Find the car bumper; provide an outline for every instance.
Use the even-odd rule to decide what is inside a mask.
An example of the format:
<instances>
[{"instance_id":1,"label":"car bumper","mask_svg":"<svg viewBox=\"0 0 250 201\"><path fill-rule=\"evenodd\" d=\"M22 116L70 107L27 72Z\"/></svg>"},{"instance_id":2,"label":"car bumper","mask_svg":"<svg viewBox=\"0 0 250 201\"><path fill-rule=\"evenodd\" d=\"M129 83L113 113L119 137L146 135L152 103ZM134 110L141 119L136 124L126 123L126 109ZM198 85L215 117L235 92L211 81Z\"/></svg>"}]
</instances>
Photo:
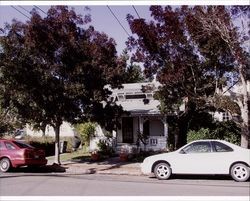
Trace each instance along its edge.
<instances>
[{"instance_id":1,"label":"car bumper","mask_svg":"<svg viewBox=\"0 0 250 201\"><path fill-rule=\"evenodd\" d=\"M25 160L20 160L10 161L12 162L12 166L15 167L24 166L35 165L42 166L47 164L47 159L23 159Z\"/></svg>"}]
</instances>

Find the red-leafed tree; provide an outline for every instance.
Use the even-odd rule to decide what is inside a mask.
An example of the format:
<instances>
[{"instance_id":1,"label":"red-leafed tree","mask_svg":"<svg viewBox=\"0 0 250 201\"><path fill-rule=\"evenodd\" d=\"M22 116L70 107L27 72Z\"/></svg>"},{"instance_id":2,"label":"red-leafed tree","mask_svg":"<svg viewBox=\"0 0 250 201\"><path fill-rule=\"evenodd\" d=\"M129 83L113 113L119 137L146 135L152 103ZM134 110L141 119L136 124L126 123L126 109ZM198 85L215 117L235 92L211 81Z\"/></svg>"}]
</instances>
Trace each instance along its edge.
<instances>
[{"instance_id":1,"label":"red-leafed tree","mask_svg":"<svg viewBox=\"0 0 250 201\"><path fill-rule=\"evenodd\" d=\"M127 17L131 30L138 37L130 37L127 43L128 47L133 53L132 60L144 63L144 72L149 77L156 74L158 79L162 85L158 94L158 96L162 103L161 108L163 112L168 113L172 112L177 113L179 132L178 146L182 145L186 143L186 135L190 121L195 113L215 109L214 98L218 89L222 89L231 78L240 76L235 68L235 58L227 44L216 31L208 34L202 29L202 22L196 20L191 17L195 9L186 6L174 8L168 6L164 7L158 6L150 6L152 20L148 22L143 19L136 19L130 15ZM193 32L202 33L204 37L198 42L194 36ZM179 106L185 102L186 106L184 111L179 111ZM237 108L228 108L232 110L237 110Z\"/></svg>"},{"instance_id":2,"label":"red-leafed tree","mask_svg":"<svg viewBox=\"0 0 250 201\"><path fill-rule=\"evenodd\" d=\"M66 6L56 6L49 9L46 16L42 17L36 10L33 10L31 19L25 23L15 21L5 26L4 33L0 39L1 48L0 73L1 73L0 80L2 103L3 108L15 108L15 110L26 122L41 128L45 125L49 125L53 127L55 131L55 156L55 163L60 163L59 152L59 137L60 127L63 121L71 122L88 120L89 121L96 121L108 127L112 123L110 113L120 111L119 107L114 105L107 100L111 92L103 86L109 84L113 87L119 87L122 81L121 77L124 71L125 63L118 59L114 40L106 35L95 30L94 27L83 28L91 20L89 16L82 17Z\"/></svg>"}]
</instances>

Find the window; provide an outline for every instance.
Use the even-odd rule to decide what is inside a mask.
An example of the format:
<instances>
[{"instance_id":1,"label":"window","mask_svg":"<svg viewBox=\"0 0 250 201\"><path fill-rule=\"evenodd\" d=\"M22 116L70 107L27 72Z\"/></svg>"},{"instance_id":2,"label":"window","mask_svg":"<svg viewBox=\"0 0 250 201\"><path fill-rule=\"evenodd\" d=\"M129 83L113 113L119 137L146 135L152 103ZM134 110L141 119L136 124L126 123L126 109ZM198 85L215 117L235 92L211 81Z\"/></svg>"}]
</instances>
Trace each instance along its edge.
<instances>
[{"instance_id":1,"label":"window","mask_svg":"<svg viewBox=\"0 0 250 201\"><path fill-rule=\"evenodd\" d=\"M234 150L230 147L220 142L215 142L217 141L213 142L213 145L216 152L230 152Z\"/></svg>"},{"instance_id":2,"label":"window","mask_svg":"<svg viewBox=\"0 0 250 201\"><path fill-rule=\"evenodd\" d=\"M8 150L15 150L16 149L14 145L13 144L9 142L5 142L5 145Z\"/></svg>"},{"instance_id":3,"label":"window","mask_svg":"<svg viewBox=\"0 0 250 201\"><path fill-rule=\"evenodd\" d=\"M150 145L153 146L157 146L158 142L158 140L154 138L151 138L150 141Z\"/></svg>"},{"instance_id":4,"label":"window","mask_svg":"<svg viewBox=\"0 0 250 201\"><path fill-rule=\"evenodd\" d=\"M211 146L209 142L195 142L191 144L183 149L184 152L187 153L206 153L211 152Z\"/></svg>"},{"instance_id":5,"label":"window","mask_svg":"<svg viewBox=\"0 0 250 201\"><path fill-rule=\"evenodd\" d=\"M32 145L26 144L21 142L13 141L14 144L21 148L35 148L31 146Z\"/></svg>"},{"instance_id":6,"label":"window","mask_svg":"<svg viewBox=\"0 0 250 201\"><path fill-rule=\"evenodd\" d=\"M0 150L3 150L4 148L3 144L2 143L1 141L0 144Z\"/></svg>"},{"instance_id":7,"label":"window","mask_svg":"<svg viewBox=\"0 0 250 201\"><path fill-rule=\"evenodd\" d=\"M134 94L130 95L125 95L125 98L128 99L145 99L146 97L146 95L144 94Z\"/></svg>"},{"instance_id":8,"label":"window","mask_svg":"<svg viewBox=\"0 0 250 201\"><path fill-rule=\"evenodd\" d=\"M129 117L125 117L123 118L122 119L122 129L123 143L133 143L133 118Z\"/></svg>"},{"instance_id":9,"label":"window","mask_svg":"<svg viewBox=\"0 0 250 201\"><path fill-rule=\"evenodd\" d=\"M228 112L223 112L222 116L223 114L222 119L224 121L229 121L230 120L230 116Z\"/></svg>"}]
</instances>

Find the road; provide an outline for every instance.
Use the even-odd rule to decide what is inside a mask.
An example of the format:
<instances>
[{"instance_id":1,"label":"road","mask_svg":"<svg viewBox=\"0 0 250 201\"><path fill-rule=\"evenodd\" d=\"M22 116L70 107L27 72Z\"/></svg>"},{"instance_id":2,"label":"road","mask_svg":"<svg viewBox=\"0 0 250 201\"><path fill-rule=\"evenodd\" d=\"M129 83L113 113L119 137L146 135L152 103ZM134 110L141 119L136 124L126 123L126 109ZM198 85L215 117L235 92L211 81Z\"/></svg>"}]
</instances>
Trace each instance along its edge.
<instances>
[{"instance_id":1,"label":"road","mask_svg":"<svg viewBox=\"0 0 250 201\"><path fill-rule=\"evenodd\" d=\"M223 179L209 178L174 178L170 180L161 181L154 178L138 176L112 175L100 175L96 174L84 175L75 175L48 173L43 174L37 173L6 173L0 175L0 195L3 196L126 196L203 196L249 196L250 182L239 183L227 178Z\"/></svg>"}]
</instances>

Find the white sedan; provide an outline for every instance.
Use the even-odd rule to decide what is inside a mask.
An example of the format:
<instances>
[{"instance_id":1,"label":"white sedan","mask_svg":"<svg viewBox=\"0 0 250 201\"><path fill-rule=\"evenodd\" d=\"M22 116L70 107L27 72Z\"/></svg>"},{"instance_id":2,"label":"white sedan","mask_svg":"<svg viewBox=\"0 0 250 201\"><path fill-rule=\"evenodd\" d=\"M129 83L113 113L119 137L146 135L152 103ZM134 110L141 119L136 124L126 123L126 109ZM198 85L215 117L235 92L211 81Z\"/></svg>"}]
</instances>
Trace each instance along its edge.
<instances>
[{"instance_id":1,"label":"white sedan","mask_svg":"<svg viewBox=\"0 0 250 201\"><path fill-rule=\"evenodd\" d=\"M250 176L250 150L241 147L222 140L198 140L190 143L186 145L175 151L167 153L159 154L155 155L145 158L141 165L141 169L144 174L154 173L158 179L167 179L173 174L204 174L206 175L210 174L214 175L218 174L225 175L230 175L235 180L240 182L247 181Z\"/></svg>"}]
</instances>

